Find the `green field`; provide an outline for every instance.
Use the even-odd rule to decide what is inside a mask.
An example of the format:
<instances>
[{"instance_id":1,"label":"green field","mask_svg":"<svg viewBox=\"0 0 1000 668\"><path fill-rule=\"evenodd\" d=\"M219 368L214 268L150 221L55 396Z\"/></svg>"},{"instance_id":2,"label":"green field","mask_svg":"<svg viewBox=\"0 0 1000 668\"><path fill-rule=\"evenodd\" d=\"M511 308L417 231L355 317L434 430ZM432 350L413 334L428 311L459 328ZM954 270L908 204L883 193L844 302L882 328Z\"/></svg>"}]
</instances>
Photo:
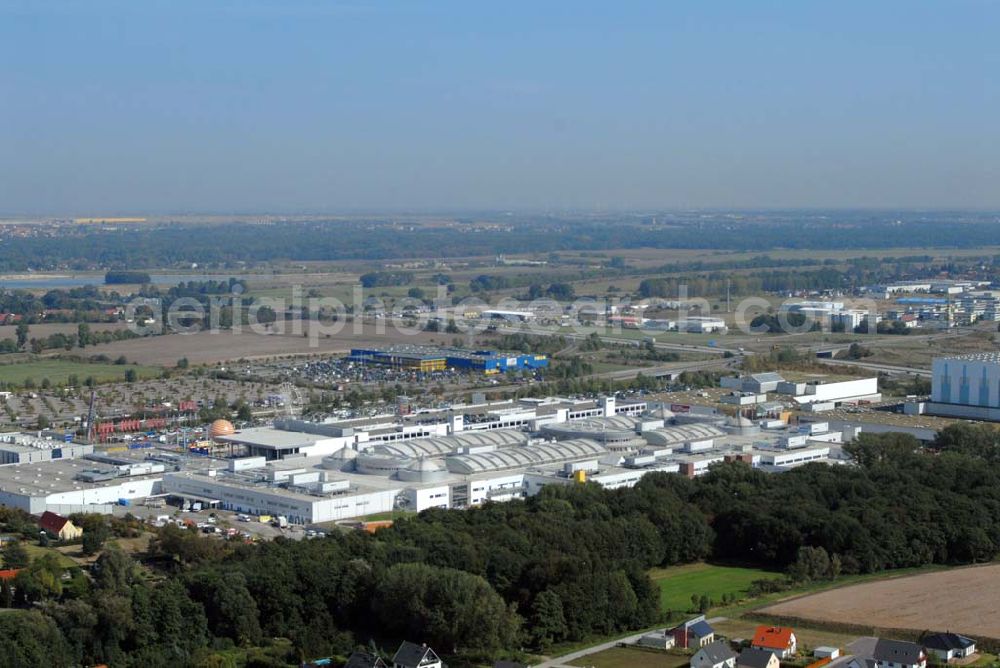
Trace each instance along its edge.
<instances>
[{"instance_id":1,"label":"green field","mask_svg":"<svg viewBox=\"0 0 1000 668\"><path fill-rule=\"evenodd\" d=\"M26 380L32 379L38 387L44 378L48 378L53 385L66 384L70 375L76 375L81 383L88 377L92 377L98 382L123 381L126 369L135 369L139 379L158 378L162 372L162 368L153 366L123 365L84 362L56 359L41 359L28 362L4 365L0 365L0 381L22 386Z\"/></svg>"},{"instance_id":2,"label":"green field","mask_svg":"<svg viewBox=\"0 0 1000 668\"><path fill-rule=\"evenodd\" d=\"M693 608L691 599L692 595L707 595L712 601L714 606L719 605L723 594L732 594L743 595L754 580L780 577L779 573L759 569L723 566L700 563L652 570L649 575L660 588L661 608L666 611L685 612Z\"/></svg>"}]
</instances>

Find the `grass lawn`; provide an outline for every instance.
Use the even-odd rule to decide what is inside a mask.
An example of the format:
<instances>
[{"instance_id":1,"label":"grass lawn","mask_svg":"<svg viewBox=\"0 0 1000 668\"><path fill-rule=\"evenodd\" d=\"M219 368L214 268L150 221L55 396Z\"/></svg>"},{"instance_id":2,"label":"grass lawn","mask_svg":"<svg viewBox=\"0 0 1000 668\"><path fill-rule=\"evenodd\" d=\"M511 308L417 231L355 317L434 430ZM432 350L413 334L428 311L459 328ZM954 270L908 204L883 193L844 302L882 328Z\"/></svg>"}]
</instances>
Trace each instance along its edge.
<instances>
[{"instance_id":1,"label":"grass lawn","mask_svg":"<svg viewBox=\"0 0 1000 668\"><path fill-rule=\"evenodd\" d=\"M690 657L680 652L676 653L627 647L616 647L607 650L587 655L573 661L570 665L585 668L676 668L689 665Z\"/></svg>"},{"instance_id":2,"label":"grass lawn","mask_svg":"<svg viewBox=\"0 0 1000 668\"><path fill-rule=\"evenodd\" d=\"M649 575L660 588L661 607L664 611L685 612L693 608L691 598L692 594L706 595L712 600L714 605L718 605L723 594L744 594L754 580L780 577L779 573L759 569L712 565L704 563L699 563L660 569L653 569Z\"/></svg>"},{"instance_id":3,"label":"grass lawn","mask_svg":"<svg viewBox=\"0 0 1000 668\"><path fill-rule=\"evenodd\" d=\"M22 545L24 546L26 551L33 561L47 554L55 554L58 558L61 565L66 568L76 567L78 563L70 557L56 549L51 547L47 548L28 541L22 541ZM79 546L74 546L74 549L79 549Z\"/></svg>"},{"instance_id":4,"label":"grass lawn","mask_svg":"<svg viewBox=\"0 0 1000 668\"><path fill-rule=\"evenodd\" d=\"M134 369L139 379L158 378L162 373L162 368L153 366L127 365L120 365L100 363L91 363L51 358L0 366L0 378L9 383L21 385L27 380L32 379L38 387L44 378L48 378L53 385L67 384L69 375L76 375L81 383L91 375L98 382L123 381L126 369Z\"/></svg>"}]
</instances>

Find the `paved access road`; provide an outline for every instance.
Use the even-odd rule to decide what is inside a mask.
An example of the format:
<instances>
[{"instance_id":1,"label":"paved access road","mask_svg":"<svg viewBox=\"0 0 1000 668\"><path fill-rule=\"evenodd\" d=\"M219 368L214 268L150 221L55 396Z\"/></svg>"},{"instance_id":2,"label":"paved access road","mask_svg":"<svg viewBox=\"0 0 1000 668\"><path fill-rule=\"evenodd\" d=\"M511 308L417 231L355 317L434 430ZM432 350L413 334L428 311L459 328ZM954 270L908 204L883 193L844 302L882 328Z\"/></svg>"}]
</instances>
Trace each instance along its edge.
<instances>
[{"instance_id":1,"label":"paved access road","mask_svg":"<svg viewBox=\"0 0 1000 668\"><path fill-rule=\"evenodd\" d=\"M611 649L620 645L627 645L636 643L641 636L648 631L644 631L629 636L617 639L592 646L567 654L557 657L552 658L544 662L535 665L534 668L555 668L572 664L576 660L588 655ZM725 621L726 617L716 617L707 620L709 624L713 624Z\"/></svg>"}]
</instances>

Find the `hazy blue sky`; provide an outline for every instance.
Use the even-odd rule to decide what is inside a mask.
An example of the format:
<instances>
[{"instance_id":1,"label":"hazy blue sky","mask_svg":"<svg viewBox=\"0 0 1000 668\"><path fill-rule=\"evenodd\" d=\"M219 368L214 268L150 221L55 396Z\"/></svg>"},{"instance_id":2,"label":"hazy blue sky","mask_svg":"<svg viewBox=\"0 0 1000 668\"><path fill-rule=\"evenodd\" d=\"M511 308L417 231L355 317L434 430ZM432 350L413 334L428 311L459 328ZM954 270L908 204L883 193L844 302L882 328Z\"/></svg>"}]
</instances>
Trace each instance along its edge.
<instances>
[{"instance_id":1,"label":"hazy blue sky","mask_svg":"<svg viewBox=\"0 0 1000 668\"><path fill-rule=\"evenodd\" d=\"M1000 1L807 1L565 2L280 1L74 0L63 2L0 0L0 211L62 213L390 209L810 206L1000 207Z\"/></svg>"}]
</instances>

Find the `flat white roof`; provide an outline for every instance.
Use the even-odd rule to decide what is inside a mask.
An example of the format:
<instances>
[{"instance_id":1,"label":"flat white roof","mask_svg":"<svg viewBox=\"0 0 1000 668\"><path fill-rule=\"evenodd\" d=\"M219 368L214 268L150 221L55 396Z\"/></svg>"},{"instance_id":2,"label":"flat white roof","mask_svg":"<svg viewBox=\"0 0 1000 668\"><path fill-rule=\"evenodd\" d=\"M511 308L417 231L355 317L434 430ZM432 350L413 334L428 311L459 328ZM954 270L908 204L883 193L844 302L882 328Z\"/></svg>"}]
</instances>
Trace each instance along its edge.
<instances>
[{"instance_id":1,"label":"flat white roof","mask_svg":"<svg viewBox=\"0 0 1000 668\"><path fill-rule=\"evenodd\" d=\"M327 435L283 430L266 427L241 430L231 435L217 437L217 439L224 442L242 444L257 447L279 449L288 449L298 447L306 447L314 445L319 441L337 437Z\"/></svg>"}]
</instances>

